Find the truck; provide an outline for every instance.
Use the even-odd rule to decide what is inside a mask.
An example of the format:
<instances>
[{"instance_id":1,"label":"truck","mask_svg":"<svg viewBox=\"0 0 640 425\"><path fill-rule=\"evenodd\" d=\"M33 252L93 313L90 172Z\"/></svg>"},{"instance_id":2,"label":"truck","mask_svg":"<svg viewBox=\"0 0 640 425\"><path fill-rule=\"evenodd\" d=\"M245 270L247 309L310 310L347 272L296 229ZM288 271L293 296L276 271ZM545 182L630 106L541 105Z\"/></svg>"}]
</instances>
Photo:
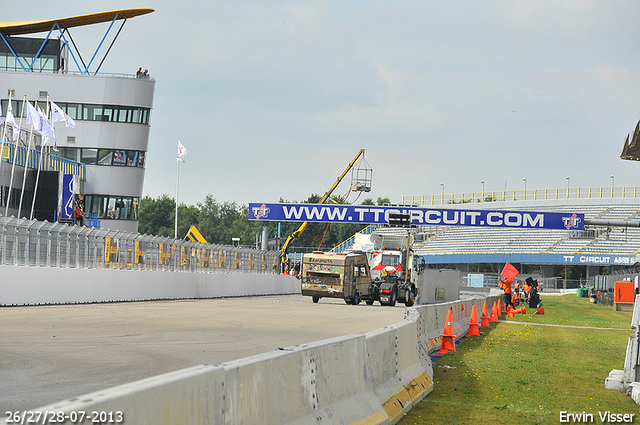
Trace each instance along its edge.
<instances>
[{"instance_id":1,"label":"truck","mask_svg":"<svg viewBox=\"0 0 640 425\"><path fill-rule=\"evenodd\" d=\"M417 295L417 289L416 280L420 270L414 258L413 243L413 234L410 228L394 227L380 227L370 234L370 239L372 246L368 251L370 266L374 283L378 288L380 304L392 306L398 302L403 303L408 307L414 306Z\"/></svg>"},{"instance_id":2,"label":"truck","mask_svg":"<svg viewBox=\"0 0 640 425\"><path fill-rule=\"evenodd\" d=\"M335 298L343 298L346 304L357 305L363 300L370 306L379 298L379 289L372 279L367 254L363 252L337 253L316 252L303 254L302 265L301 290L303 296L311 296L314 303L318 303L322 297Z\"/></svg>"}]
</instances>

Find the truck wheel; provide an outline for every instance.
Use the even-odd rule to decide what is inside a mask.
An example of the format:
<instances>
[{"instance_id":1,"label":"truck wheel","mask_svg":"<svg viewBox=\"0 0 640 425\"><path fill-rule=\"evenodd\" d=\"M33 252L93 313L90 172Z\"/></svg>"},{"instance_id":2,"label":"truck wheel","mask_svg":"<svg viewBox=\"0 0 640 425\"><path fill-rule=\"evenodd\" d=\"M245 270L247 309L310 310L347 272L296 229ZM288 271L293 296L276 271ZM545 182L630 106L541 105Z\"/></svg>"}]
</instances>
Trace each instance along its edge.
<instances>
[{"instance_id":1,"label":"truck wheel","mask_svg":"<svg viewBox=\"0 0 640 425\"><path fill-rule=\"evenodd\" d=\"M397 299L397 288L394 288L392 291L391 299L387 305L391 306L395 306Z\"/></svg>"},{"instance_id":2,"label":"truck wheel","mask_svg":"<svg viewBox=\"0 0 640 425\"><path fill-rule=\"evenodd\" d=\"M411 290L407 290L405 296L406 299L405 304L406 307L412 307L414 304L414 295L412 291Z\"/></svg>"},{"instance_id":3,"label":"truck wheel","mask_svg":"<svg viewBox=\"0 0 640 425\"><path fill-rule=\"evenodd\" d=\"M313 296L312 299L313 303L318 303L320 298L321 297L315 296Z\"/></svg>"}]
</instances>

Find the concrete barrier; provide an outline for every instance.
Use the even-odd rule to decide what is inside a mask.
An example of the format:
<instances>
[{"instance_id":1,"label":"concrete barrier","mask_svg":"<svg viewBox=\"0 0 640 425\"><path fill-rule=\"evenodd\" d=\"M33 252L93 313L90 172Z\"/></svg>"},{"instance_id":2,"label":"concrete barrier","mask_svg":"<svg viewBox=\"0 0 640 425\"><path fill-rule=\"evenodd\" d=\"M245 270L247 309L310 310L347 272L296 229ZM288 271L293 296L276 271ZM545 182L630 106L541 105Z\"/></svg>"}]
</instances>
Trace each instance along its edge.
<instances>
[{"instance_id":1,"label":"concrete barrier","mask_svg":"<svg viewBox=\"0 0 640 425\"><path fill-rule=\"evenodd\" d=\"M331 423L396 424L403 414L433 390L433 370L429 353L440 348L434 342L443 331L448 310L453 307L457 340L465 336L472 304L481 305L484 299L475 299L406 309L405 321L362 335L350 335L292 347L214 366L202 365L89 394L39 408L33 411L65 412L103 412L114 415L121 413L126 422L142 425L195 423L202 424L308 424ZM494 302L490 296L486 302Z\"/></svg>"},{"instance_id":2,"label":"concrete barrier","mask_svg":"<svg viewBox=\"0 0 640 425\"><path fill-rule=\"evenodd\" d=\"M426 368L418 353L417 315L413 315L403 322L366 334L368 368L371 377L370 385L373 392L382 406L391 423L397 423L405 413L432 391L433 387L432 368Z\"/></svg>"},{"instance_id":3,"label":"concrete barrier","mask_svg":"<svg viewBox=\"0 0 640 425\"><path fill-rule=\"evenodd\" d=\"M0 306L133 301L140 301L166 299L187 299L258 295L268 295L301 293L300 281L293 277L270 274L217 273L186 273L162 271L141 271L101 269L70 269L50 267L8 266L0 266Z\"/></svg>"},{"instance_id":4,"label":"concrete barrier","mask_svg":"<svg viewBox=\"0 0 640 425\"><path fill-rule=\"evenodd\" d=\"M609 375L605 380L605 388L610 389L626 391L629 396L640 406L640 297L636 295L631 323L631 328L632 332L629 338L625 357L624 370L612 370Z\"/></svg>"}]
</instances>

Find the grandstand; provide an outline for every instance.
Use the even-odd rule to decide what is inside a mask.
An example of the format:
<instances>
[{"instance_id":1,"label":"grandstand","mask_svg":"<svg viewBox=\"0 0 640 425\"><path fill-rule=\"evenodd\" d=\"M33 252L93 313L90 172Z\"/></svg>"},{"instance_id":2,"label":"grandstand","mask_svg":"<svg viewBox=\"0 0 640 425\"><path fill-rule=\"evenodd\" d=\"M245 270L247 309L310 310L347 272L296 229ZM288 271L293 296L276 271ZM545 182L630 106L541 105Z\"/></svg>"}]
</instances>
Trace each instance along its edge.
<instances>
[{"instance_id":1,"label":"grandstand","mask_svg":"<svg viewBox=\"0 0 640 425\"><path fill-rule=\"evenodd\" d=\"M600 188L531 189L526 191L512 191L439 195L403 196L403 205L444 208L448 205L457 209L507 210L514 211L581 213L585 216L585 230L543 230L539 229L453 226L420 226L416 228L418 242L414 248L417 255L427 264L445 264L466 269L465 264L510 262L524 264L557 265L590 265L588 274L598 274L600 266L610 266L613 270L631 266L640 261L640 195L636 187L607 187Z\"/></svg>"},{"instance_id":2,"label":"grandstand","mask_svg":"<svg viewBox=\"0 0 640 425\"><path fill-rule=\"evenodd\" d=\"M420 229L426 236L415 249L418 254L425 257L427 263L499 262L510 261L537 264L556 264L631 265L635 263L635 255L640 251L640 228L627 226L586 225L584 231L501 228L475 228L458 226ZM559 198L542 196L515 196L516 200L506 200L491 202L456 204L457 208L480 208L484 209L584 213L586 222L614 223L627 222L631 225L640 221L640 202L635 188L626 188L618 192L603 190L581 191L588 196ZM501 199L511 199L510 195ZM625 196L615 197L617 193Z\"/></svg>"}]
</instances>

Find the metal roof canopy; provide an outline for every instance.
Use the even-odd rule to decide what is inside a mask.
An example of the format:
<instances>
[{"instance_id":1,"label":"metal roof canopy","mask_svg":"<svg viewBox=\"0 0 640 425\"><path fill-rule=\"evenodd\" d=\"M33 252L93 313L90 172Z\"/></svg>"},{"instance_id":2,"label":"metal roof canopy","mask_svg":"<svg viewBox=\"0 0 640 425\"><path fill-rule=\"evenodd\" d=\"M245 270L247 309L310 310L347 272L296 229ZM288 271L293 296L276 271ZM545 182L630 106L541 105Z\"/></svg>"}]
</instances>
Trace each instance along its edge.
<instances>
[{"instance_id":1,"label":"metal roof canopy","mask_svg":"<svg viewBox=\"0 0 640 425\"><path fill-rule=\"evenodd\" d=\"M11 23L0 23L0 35L24 71L30 73L36 60L40 55L52 32L57 28L63 41L68 48L77 67L81 74L89 74L90 67L116 21L121 20L123 21L94 73L97 74L121 31L127 19L153 12L155 9L125 9L113 11L96 13L65 18L49 20ZM107 22L111 22L105 34L96 49L89 63L85 63L70 33L69 28ZM49 31L41 46L28 68L23 64L7 39L14 35L34 34ZM73 45L72 49L64 34L68 34L70 40ZM82 64L84 70L78 62L78 58ZM77 55L77 60L74 50Z\"/></svg>"}]
</instances>

